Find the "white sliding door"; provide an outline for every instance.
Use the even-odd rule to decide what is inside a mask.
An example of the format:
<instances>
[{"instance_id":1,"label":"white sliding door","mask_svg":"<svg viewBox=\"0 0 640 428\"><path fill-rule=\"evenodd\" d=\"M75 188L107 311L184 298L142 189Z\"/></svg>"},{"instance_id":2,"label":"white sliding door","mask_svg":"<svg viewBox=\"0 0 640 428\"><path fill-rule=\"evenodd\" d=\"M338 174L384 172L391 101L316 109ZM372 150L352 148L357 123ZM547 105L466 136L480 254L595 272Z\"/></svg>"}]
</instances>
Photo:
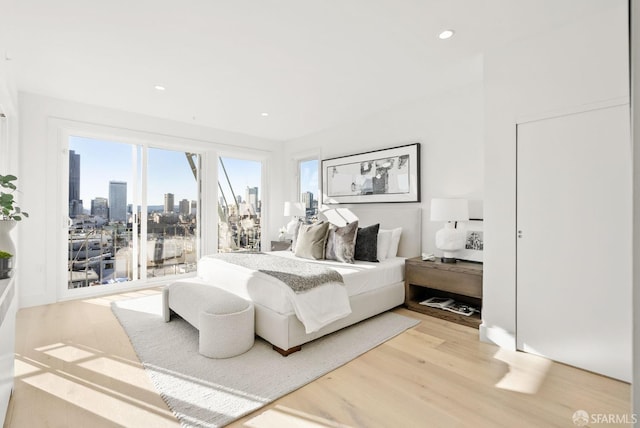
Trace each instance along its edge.
<instances>
[{"instance_id":1,"label":"white sliding door","mask_svg":"<svg viewBox=\"0 0 640 428\"><path fill-rule=\"evenodd\" d=\"M199 254L200 155L180 148L156 146L145 142L126 142L121 140L69 134L68 139L68 193L65 197L67 204L68 230L65 236L67 282L59 292L64 298L98 294L107 291L116 291L153 282L165 281L174 277L194 275Z\"/></svg>"},{"instance_id":2,"label":"white sliding door","mask_svg":"<svg viewBox=\"0 0 640 428\"><path fill-rule=\"evenodd\" d=\"M519 124L517 134L517 349L549 357L554 360L627 381L631 380L631 161L628 105L619 105Z\"/></svg>"}]
</instances>

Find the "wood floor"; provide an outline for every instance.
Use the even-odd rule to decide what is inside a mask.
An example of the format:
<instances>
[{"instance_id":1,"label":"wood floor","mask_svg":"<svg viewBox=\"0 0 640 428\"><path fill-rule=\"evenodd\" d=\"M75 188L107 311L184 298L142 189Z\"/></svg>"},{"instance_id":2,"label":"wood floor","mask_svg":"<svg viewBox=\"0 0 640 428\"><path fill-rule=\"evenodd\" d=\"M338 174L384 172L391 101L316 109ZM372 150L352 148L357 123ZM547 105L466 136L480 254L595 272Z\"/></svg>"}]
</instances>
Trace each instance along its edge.
<instances>
[{"instance_id":1,"label":"wood floor","mask_svg":"<svg viewBox=\"0 0 640 428\"><path fill-rule=\"evenodd\" d=\"M402 309L395 309L398 313L422 320L419 325L336 370L234 423L231 427L471 427L571 427L574 411L584 410L589 413L630 417L630 385L527 354L502 350L492 345L479 342L477 330ZM178 422L148 380L122 328L111 312L109 304L114 300L160 292L154 289L94 299L73 301L19 310L17 323L16 374L14 394L10 402L5 428L47 427L179 427Z\"/></svg>"}]
</instances>

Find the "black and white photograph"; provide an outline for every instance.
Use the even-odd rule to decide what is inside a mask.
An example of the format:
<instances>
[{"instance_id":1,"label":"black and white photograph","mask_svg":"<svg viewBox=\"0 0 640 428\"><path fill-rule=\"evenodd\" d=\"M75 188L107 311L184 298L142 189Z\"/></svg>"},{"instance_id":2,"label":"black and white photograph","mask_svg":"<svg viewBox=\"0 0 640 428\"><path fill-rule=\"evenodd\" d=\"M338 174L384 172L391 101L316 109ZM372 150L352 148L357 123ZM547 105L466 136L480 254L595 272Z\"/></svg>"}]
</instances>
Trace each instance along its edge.
<instances>
[{"instance_id":1,"label":"black and white photograph","mask_svg":"<svg viewBox=\"0 0 640 428\"><path fill-rule=\"evenodd\" d=\"M480 219L473 219L468 221L464 227L466 228L465 247L461 250L459 252L458 258L462 260L481 262L483 261L484 242L483 221Z\"/></svg>"},{"instance_id":2,"label":"black and white photograph","mask_svg":"<svg viewBox=\"0 0 640 428\"><path fill-rule=\"evenodd\" d=\"M323 203L331 204L340 203L395 202L414 202L419 201L419 143L415 144L325 160L323 160Z\"/></svg>"}]
</instances>

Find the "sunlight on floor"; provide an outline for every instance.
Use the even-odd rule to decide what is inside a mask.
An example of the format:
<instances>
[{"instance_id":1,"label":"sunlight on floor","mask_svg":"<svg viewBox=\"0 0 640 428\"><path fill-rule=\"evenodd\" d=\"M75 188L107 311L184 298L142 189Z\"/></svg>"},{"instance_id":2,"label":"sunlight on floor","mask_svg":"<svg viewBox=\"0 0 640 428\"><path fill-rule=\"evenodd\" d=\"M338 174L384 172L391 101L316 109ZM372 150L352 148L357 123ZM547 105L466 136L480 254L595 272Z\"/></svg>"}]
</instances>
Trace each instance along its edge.
<instances>
[{"instance_id":1,"label":"sunlight on floor","mask_svg":"<svg viewBox=\"0 0 640 428\"><path fill-rule=\"evenodd\" d=\"M155 396L155 391L151 383L142 381L145 375L141 365L137 365L126 359L110 355L79 344L71 344L59 342L33 349L28 356L15 354L15 380L35 388L90 413L123 426L176 426L175 418L160 400L148 402L146 398Z\"/></svg>"},{"instance_id":2,"label":"sunlight on floor","mask_svg":"<svg viewBox=\"0 0 640 428\"><path fill-rule=\"evenodd\" d=\"M283 427L294 428L350 428L349 426L328 420L324 418L286 407L278 405L244 423L244 426L252 428L279 428Z\"/></svg>"},{"instance_id":3,"label":"sunlight on floor","mask_svg":"<svg viewBox=\"0 0 640 428\"><path fill-rule=\"evenodd\" d=\"M110 358L98 357L78 364L79 367L83 367L96 373L102 375L109 372L109 377L124 383L131 383L131 379L135 379L141 369L140 367L137 367L114 360ZM147 385L135 384L136 387L156 393L153 387L150 383Z\"/></svg>"},{"instance_id":4,"label":"sunlight on floor","mask_svg":"<svg viewBox=\"0 0 640 428\"><path fill-rule=\"evenodd\" d=\"M494 355L495 359L505 362L508 366L509 370L500 381L494 385L498 388L528 394L535 394L539 389L552 363L551 361L545 358L531 354L507 350L500 348Z\"/></svg>"},{"instance_id":5,"label":"sunlight on floor","mask_svg":"<svg viewBox=\"0 0 640 428\"><path fill-rule=\"evenodd\" d=\"M14 368L15 377L18 378L36 373L37 373L42 369L25 361L22 361L18 355L16 355L15 363Z\"/></svg>"},{"instance_id":6,"label":"sunlight on floor","mask_svg":"<svg viewBox=\"0 0 640 428\"><path fill-rule=\"evenodd\" d=\"M110 307L112 302L114 301L121 300L118 298L114 298L114 296L103 296L105 297L94 298L86 300L83 300L83 303L86 303L100 306L109 307Z\"/></svg>"},{"instance_id":7,"label":"sunlight on floor","mask_svg":"<svg viewBox=\"0 0 640 428\"><path fill-rule=\"evenodd\" d=\"M142 297L159 294L162 291L159 288L155 287L151 288L137 290L118 294L107 295L83 300L83 304L84 303L107 307L110 307L112 302L138 297Z\"/></svg>"},{"instance_id":8,"label":"sunlight on floor","mask_svg":"<svg viewBox=\"0 0 640 428\"><path fill-rule=\"evenodd\" d=\"M136 298L122 301L117 303L117 306L121 308L133 311L146 313L159 316L162 316L162 312L163 306L161 302L162 298L161 294L155 294L153 295L148 295L141 298ZM150 304L150 299L154 300L154 304Z\"/></svg>"},{"instance_id":9,"label":"sunlight on floor","mask_svg":"<svg viewBox=\"0 0 640 428\"><path fill-rule=\"evenodd\" d=\"M90 382L64 374L45 372L40 374L30 376L22 379L23 382L90 412L106 419L122 425L129 425L132 419L142 421L149 426L157 426L171 415L164 415L156 409L151 409L148 404ZM123 411L124 406L127 410Z\"/></svg>"},{"instance_id":10,"label":"sunlight on floor","mask_svg":"<svg viewBox=\"0 0 640 428\"><path fill-rule=\"evenodd\" d=\"M50 356L66 362L73 362L93 357L95 354L90 353L78 348L74 346L62 345L57 348L44 351L44 353Z\"/></svg>"}]
</instances>

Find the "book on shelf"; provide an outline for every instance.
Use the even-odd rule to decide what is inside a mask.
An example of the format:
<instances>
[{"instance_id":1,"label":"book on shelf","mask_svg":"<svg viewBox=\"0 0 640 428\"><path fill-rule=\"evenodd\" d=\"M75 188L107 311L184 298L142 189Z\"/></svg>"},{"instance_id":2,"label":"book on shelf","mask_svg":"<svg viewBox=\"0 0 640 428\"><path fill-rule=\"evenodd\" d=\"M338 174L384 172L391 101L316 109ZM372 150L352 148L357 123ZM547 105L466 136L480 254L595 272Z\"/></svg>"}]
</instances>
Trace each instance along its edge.
<instances>
[{"instance_id":1,"label":"book on shelf","mask_svg":"<svg viewBox=\"0 0 640 428\"><path fill-rule=\"evenodd\" d=\"M432 297L423 301L419 302L419 304L427 306L434 307L442 309L446 308L449 305L455 302L453 299L449 298L436 297Z\"/></svg>"},{"instance_id":2,"label":"book on shelf","mask_svg":"<svg viewBox=\"0 0 640 428\"><path fill-rule=\"evenodd\" d=\"M432 297L423 301L419 302L419 304L427 306L442 309L465 316L470 316L479 310L469 305L463 303L457 302L453 299L449 298L436 297Z\"/></svg>"}]
</instances>

